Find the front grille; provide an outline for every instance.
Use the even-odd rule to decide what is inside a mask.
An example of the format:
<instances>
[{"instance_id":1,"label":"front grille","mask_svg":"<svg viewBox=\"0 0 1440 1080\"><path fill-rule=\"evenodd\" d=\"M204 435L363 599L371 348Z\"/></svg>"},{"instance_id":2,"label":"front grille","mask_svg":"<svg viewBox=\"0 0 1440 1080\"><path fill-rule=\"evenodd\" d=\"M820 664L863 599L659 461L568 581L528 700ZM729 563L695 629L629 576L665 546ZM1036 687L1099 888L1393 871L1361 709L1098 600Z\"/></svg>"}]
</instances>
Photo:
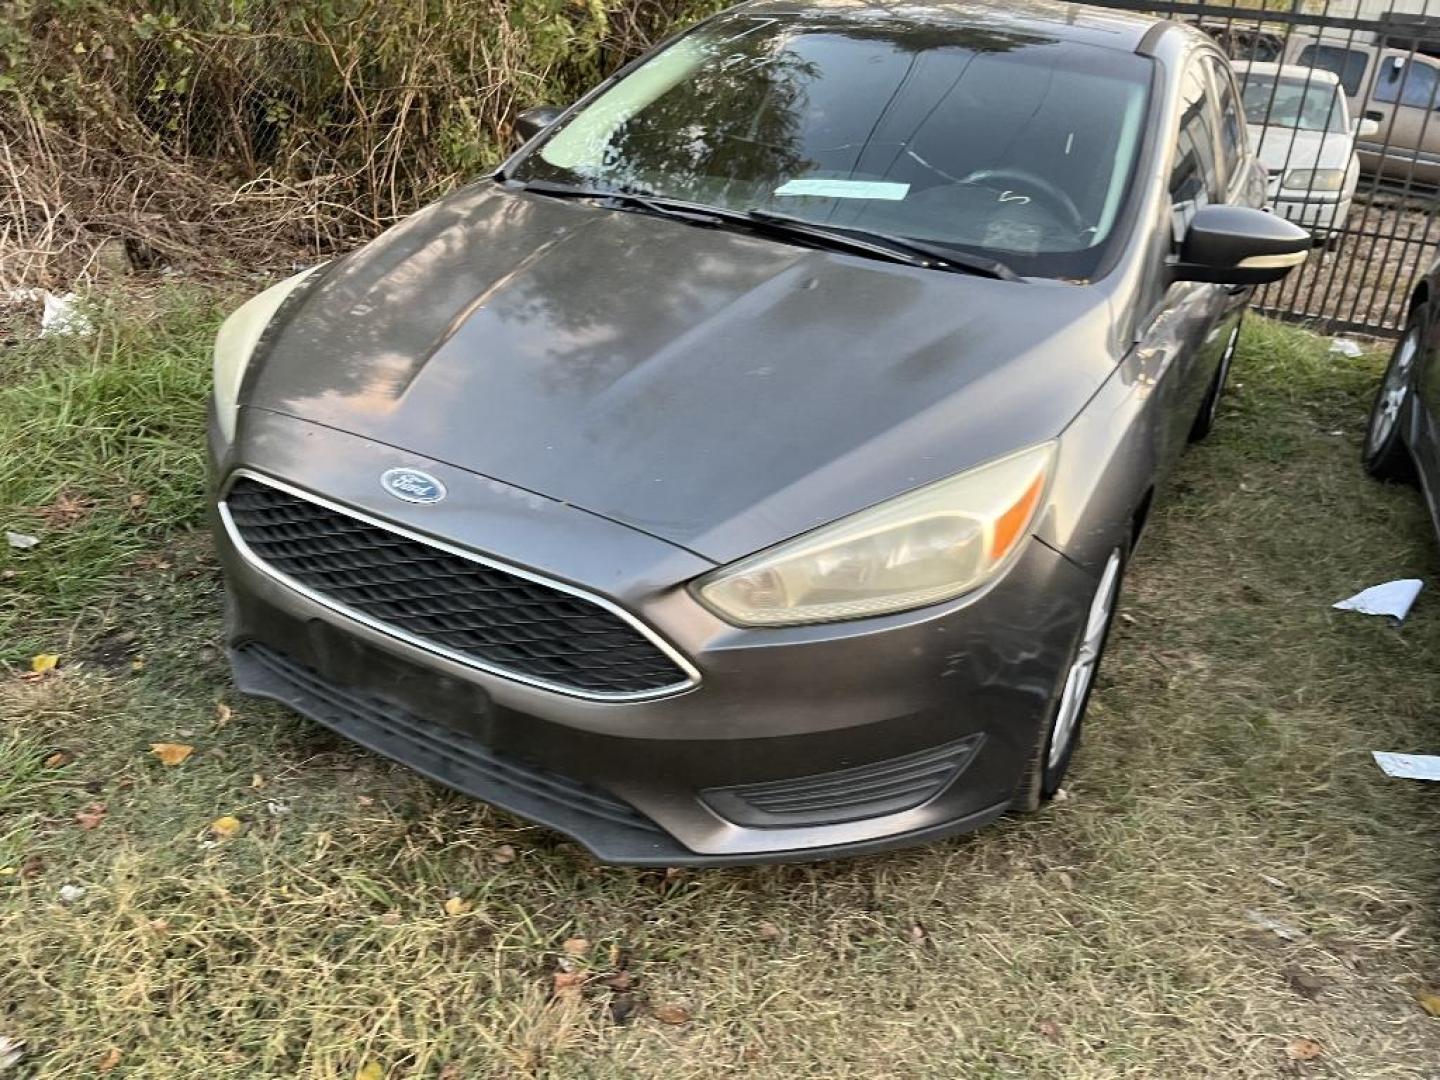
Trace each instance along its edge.
<instances>
[{"instance_id":1,"label":"front grille","mask_svg":"<svg viewBox=\"0 0 1440 1080\"><path fill-rule=\"evenodd\" d=\"M372 621L393 634L442 651L462 661L545 686L600 697L638 697L681 688L689 682L687 674L647 636L618 613L583 597L426 543L375 523L248 477L240 477L230 488L223 502L236 535L263 566L341 610Z\"/></svg>"},{"instance_id":2,"label":"front grille","mask_svg":"<svg viewBox=\"0 0 1440 1080\"><path fill-rule=\"evenodd\" d=\"M942 792L974 757L984 736L976 734L945 745L869 765L791 779L705 790L701 796L716 812L737 825L756 827L800 827L844 822L898 813L921 805Z\"/></svg>"}]
</instances>

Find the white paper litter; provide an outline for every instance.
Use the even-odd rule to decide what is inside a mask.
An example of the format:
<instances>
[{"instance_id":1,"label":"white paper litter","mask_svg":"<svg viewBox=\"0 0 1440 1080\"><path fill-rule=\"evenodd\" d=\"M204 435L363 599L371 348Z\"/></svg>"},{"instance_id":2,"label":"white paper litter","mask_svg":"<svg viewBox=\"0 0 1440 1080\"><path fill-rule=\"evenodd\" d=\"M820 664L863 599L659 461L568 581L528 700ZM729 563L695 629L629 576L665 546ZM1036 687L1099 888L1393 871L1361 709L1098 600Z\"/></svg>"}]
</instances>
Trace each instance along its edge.
<instances>
[{"instance_id":1,"label":"white paper litter","mask_svg":"<svg viewBox=\"0 0 1440 1080\"><path fill-rule=\"evenodd\" d=\"M10 302L26 302L41 301L43 308L41 319L41 336L56 334L68 334L87 335L94 331L91 322L78 308L78 297L72 292L58 296L44 289L32 288L19 288L6 291L0 298Z\"/></svg>"},{"instance_id":2,"label":"white paper litter","mask_svg":"<svg viewBox=\"0 0 1440 1080\"><path fill-rule=\"evenodd\" d=\"M1286 941L1294 941L1305 937L1305 931L1274 917L1257 910L1252 909L1245 912L1246 919L1258 927L1270 931Z\"/></svg>"},{"instance_id":3,"label":"white paper litter","mask_svg":"<svg viewBox=\"0 0 1440 1080\"><path fill-rule=\"evenodd\" d=\"M41 295L44 307L41 320L41 335L62 334L88 335L93 329L88 318L77 307L78 300L73 292L58 296L46 291Z\"/></svg>"},{"instance_id":4,"label":"white paper litter","mask_svg":"<svg viewBox=\"0 0 1440 1080\"><path fill-rule=\"evenodd\" d=\"M1440 782L1440 756L1411 754L1391 752L1371 751L1375 761L1386 774L1392 777Z\"/></svg>"},{"instance_id":5,"label":"white paper litter","mask_svg":"<svg viewBox=\"0 0 1440 1080\"><path fill-rule=\"evenodd\" d=\"M32 535L15 532L6 530L5 535L9 547L21 550L32 548L39 544L39 538Z\"/></svg>"},{"instance_id":6,"label":"white paper litter","mask_svg":"<svg viewBox=\"0 0 1440 1080\"><path fill-rule=\"evenodd\" d=\"M1363 355L1364 350L1359 343L1349 338L1337 337L1332 339L1329 351L1352 358L1357 358Z\"/></svg>"},{"instance_id":7,"label":"white paper litter","mask_svg":"<svg viewBox=\"0 0 1440 1080\"><path fill-rule=\"evenodd\" d=\"M20 1062L24 1053L24 1042L0 1034L0 1070L11 1068Z\"/></svg>"},{"instance_id":8,"label":"white paper litter","mask_svg":"<svg viewBox=\"0 0 1440 1080\"><path fill-rule=\"evenodd\" d=\"M59 892L59 898L62 904L69 905L75 903L84 898L87 891L84 887L71 884L65 884L60 887Z\"/></svg>"},{"instance_id":9,"label":"white paper litter","mask_svg":"<svg viewBox=\"0 0 1440 1080\"><path fill-rule=\"evenodd\" d=\"M1400 622L1405 618L1424 584L1421 579L1400 579L1368 588L1346 599L1339 601L1332 605L1335 609L1356 611L1364 614L1390 616Z\"/></svg>"}]
</instances>

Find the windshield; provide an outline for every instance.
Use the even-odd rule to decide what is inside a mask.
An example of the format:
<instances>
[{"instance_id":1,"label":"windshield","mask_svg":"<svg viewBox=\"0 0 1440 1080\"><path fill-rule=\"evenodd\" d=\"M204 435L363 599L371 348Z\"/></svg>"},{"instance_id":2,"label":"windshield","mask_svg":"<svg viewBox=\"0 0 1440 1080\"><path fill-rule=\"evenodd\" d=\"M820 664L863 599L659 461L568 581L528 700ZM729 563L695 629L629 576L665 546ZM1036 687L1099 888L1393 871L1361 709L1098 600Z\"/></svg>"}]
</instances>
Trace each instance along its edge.
<instances>
[{"instance_id":1,"label":"windshield","mask_svg":"<svg viewBox=\"0 0 1440 1080\"><path fill-rule=\"evenodd\" d=\"M1312 131L1345 132L1347 124L1345 105L1335 85L1297 78L1281 78L1277 83L1273 76L1250 74L1246 80L1243 95L1247 121L1252 124Z\"/></svg>"},{"instance_id":2,"label":"windshield","mask_svg":"<svg viewBox=\"0 0 1440 1080\"><path fill-rule=\"evenodd\" d=\"M1029 275L1088 277L1098 266L1126 202L1149 95L1151 61L1133 54L980 27L918 27L912 23L737 15L710 22L644 63L553 132L509 173L516 180L542 180L633 191L738 210L767 209L831 226L886 233L991 255Z\"/></svg>"}]
</instances>

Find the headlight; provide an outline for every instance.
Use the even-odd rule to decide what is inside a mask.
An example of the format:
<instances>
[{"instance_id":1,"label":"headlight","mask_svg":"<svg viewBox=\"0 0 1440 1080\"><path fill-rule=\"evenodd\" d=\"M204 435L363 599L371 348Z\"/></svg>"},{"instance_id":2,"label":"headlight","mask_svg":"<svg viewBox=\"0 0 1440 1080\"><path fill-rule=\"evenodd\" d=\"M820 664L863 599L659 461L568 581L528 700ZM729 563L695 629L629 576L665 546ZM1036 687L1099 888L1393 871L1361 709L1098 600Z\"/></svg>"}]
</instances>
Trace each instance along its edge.
<instances>
[{"instance_id":1,"label":"headlight","mask_svg":"<svg viewBox=\"0 0 1440 1080\"><path fill-rule=\"evenodd\" d=\"M285 299L311 274L321 268L317 266L282 281L249 300L227 317L217 333L213 350L213 390L215 398L217 422L227 443L233 439L239 390L248 364L258 340Z\"/></svg>"},{"instance_id":2,"label":"headlight","mask_svg":"<svg viewBox=\"0 0 1440 1080\"><path fill-rule=\"evenodd\" d=\"M1300 191L1318 191L1331 192L1340 191L1344 185L1345 169L1322 169L1316 170L1294 169L1286 173L1282 187L1286 189Z\"/></svg>"},{"instance_id":3,"label":"headlight","mask_svg":"<svg viewBox=\"0 0 1440 1080\"><path fill-rule=\"evenodd\" d=\"M723 568L699 581L695 590L702 602L725 620L741 626L776 626L860 618L933 604L969 592L993 577L1019 548L1042 502L1052 469L1056 446L1049 442L903 495Z\"/></svg>"}]
</instances>

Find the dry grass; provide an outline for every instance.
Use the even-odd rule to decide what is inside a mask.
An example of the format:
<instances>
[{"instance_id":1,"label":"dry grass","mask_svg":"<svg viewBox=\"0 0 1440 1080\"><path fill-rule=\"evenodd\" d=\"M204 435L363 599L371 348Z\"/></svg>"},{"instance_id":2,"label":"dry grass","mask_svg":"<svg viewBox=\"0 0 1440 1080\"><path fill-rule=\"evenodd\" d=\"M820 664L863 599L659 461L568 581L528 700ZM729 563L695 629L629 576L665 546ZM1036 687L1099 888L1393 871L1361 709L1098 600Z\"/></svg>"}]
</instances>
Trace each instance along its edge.
<instances>
[{"instance_id":1,"label":"dry grass","mask_svg":"<svg viewBox=\"0 0 1440 1080\"><path fill-rule=\"evenodd\" d=\"M12 559L10 586L34 615L13 630L0 697L0 916L0 1034L28 1042L19 1076L90 1076L117 1050L116 1077L353 1077L369 1061L390 1077L1276 1077L1432 1078L1440 1074L1440 1021L1424 1015L1412 994L1440 981L1435 905L1440 869L1436 789L1385 779L1368 759L1369 748L1436 749L1440 676L1440 604L1427 592L1403 628L1327 609L1330 602L1370 583L1411 574L1440 581L1434 543L1414 492L1366 482L1355 461L1375 359L1344 361L1301 332L1252 322L1218 433L1184 462L1127 585L1123 617L1066 799L1033 818L918 850L832 864L669 874L599 867L572 844L423 782L276 709L234 698L218 655L215 580L203 536L185 532L179 501L142 536L111 506L46 532L37 551ZM125 340L129 365L204 366L177 344L198 333L188 317L110 318L92 345L51 345L0 393L0 441L28 431L49 480L18 470L0 474L0 502L11 516L51 501L56 471L85 493L112 462L91 453L86 427L139 426L160 404L120 391L47 438L65 402L35 385L83 387L104 375L107 340ZM584 993L552 1000L553 976L570 938L586 938ZM44 643L66 654L59 677L22 683L18 663ZM194 743L196 755L170 770L146 753L162 739ZM107 536L125 538L130 561L89 566ZM212 843L206 825L223 813L245 821L241 836ZM1296 928L1294 942L1255 926L1250 911ZM1298 1063L1286 1051L1302 1038L1319 1043L1319 1057ZM192 393L166 406L192 423L200 404ZM99 801L107 816L91 831L74 816ZM605 982L623 969L632 983L628 999ZM46 768L45 755L63 746L74 763ZM691 1018L671 1026L656 1018L678 1004ZM87 889L71 906L58 901L66 883ZM60 601L48 582L63 571L71 585ZM471 906L455 917L441 907L454 894ZM189 472L168 481L199 492Z\"/></svg>"}]
</instances>

